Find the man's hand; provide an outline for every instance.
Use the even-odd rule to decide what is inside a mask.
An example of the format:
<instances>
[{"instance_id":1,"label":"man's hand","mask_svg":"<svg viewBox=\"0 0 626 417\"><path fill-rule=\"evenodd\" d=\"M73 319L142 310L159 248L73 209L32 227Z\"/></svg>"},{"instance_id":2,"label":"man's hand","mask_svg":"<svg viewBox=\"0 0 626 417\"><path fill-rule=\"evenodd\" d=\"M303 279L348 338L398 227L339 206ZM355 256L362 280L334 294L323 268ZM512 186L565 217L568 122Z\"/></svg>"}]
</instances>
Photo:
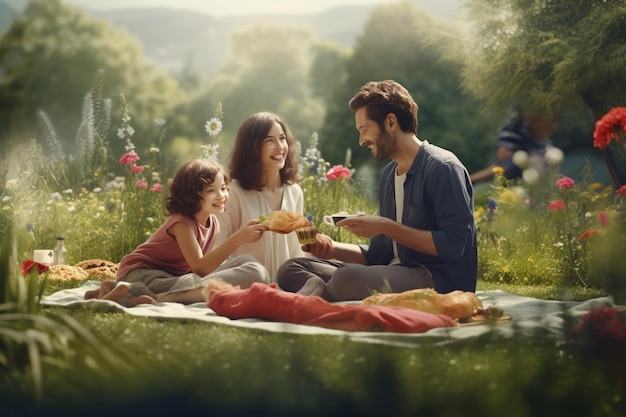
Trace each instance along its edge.
<instances>
[{"instance_id":1,"label":"man's hand","mask_svg":"<svg viewBox=\"0 0 626 417\"><path fill-rule=\"evenodd\" d=\"M316 236L316 242L312 244L307 244L302 246L302 250L306 252L310 252L314 256L321 259L331 259L333 256L334 243L332 239L328 236L317 233Z\"/></svg>"},{"instance_id":2,"label":"man's hand","mask_svg":"<svg viewBox=\"0 0 626 417\"><path fill-rule=\"evenodd\" d=\"M336 223L336 225L342 227L360 237L369 238L382 234L384 234L386 221L387 222L392 220L379 216L366 215L362 216L359 216L342 220Z\"/></svg>"}]
</instances>

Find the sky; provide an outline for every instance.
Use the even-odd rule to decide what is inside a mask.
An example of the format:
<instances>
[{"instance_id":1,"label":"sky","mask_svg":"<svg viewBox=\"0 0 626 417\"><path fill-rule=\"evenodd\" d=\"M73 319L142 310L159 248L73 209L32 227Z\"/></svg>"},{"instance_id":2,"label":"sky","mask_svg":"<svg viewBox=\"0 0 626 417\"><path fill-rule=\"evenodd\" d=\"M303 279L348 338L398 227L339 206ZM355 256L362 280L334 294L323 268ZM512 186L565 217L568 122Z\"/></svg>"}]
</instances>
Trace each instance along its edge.
<instances>
[{"instance_id":1,"label":"sky","mask_svg":"<svg viewBox=\"0 0 626 417\"><path fill-rule=\"evenodd\" d=\"M392 0L105 0L62 0L67 4L72 4L90 9L99 10L152 7L163 7L192 10L206 13L216 17L257 14L285 14L322 12L334 7L349 5L370 5L392 3ZM435 2L439 0L422 0L425 2L430 1Z\"/></svg>"}]
</instances>

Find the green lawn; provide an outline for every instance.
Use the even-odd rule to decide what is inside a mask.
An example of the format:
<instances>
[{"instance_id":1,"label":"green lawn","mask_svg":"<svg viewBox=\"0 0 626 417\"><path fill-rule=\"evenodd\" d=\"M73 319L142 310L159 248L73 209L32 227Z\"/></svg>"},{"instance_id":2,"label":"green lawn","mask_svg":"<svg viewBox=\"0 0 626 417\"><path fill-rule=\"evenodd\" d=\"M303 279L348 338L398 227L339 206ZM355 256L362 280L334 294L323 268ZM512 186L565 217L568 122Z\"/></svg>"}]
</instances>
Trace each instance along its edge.
<instances>
[{"instance_id":1,"label":"green lawn","mask_svg":"<svg viewBox=\"0 0 626 417\"><path fill-rule=\"evenodd\" d=\"M0 416L42 415L195 415L212 416L265 415L294 416L344 416L361 415L384 416L432 415L451 416L626 416L626 362L623 356L609 360L570 344L545 336L503 339L493 334L445 346L427 345L411 348L359 342L336 336L280 334L207 323L166 321L129 316L122 313L97 313L81 308L70 309L46 308L43 315L68 314L96 334L103 346L115 350L124 360L124 365L113 368L93 369L87 361L77 359L72 368L61 368L46 362L42 405L34 404L25 375L1 375L0 380ZM530 296L558 294L558 289L546 287L502 288L502 290ZM484 284L478 289L495 289Z\"/></svg>"}]
</instances>

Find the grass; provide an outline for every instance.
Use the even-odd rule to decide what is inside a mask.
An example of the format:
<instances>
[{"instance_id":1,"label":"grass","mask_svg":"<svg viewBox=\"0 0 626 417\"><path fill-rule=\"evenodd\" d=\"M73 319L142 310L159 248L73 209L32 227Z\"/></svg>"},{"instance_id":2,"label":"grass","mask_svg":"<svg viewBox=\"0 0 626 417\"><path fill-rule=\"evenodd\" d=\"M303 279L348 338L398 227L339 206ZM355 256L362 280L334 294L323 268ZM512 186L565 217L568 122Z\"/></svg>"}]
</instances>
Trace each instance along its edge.
<instances>
[{"instance_id":1,"label":"grass","mask_svg":"<svg viewBox=\"0 0 626 417\"><path fill-rule=\"evenodd\" d=\"M24 383L4 374L0 379L0 414L5 415L128 415L140 412L151 415L183 414L187 415L236 416L245 414L285 416L419 415L464 416L546 416L551 415L586 416L620 416L626 411L624 361L612 362L548 336L502 338L494 333L444 346L424 344L411 348L353 341L338 336L281 334L208 323L170 321L131 316L121 313L99 313L80 307L68 309L45 308L43 314L47 316L68 313L98 337L105 346L111 346L127 360L127 366L112 373L97 372L81 363L64 370L48 366L44 373L44 397L40 406L30 400ZM559 294L559 289L540 286L511 286L499 288L529 296ZM65 285L52 285L46 293L61 289ZM480 284L484 290L496 287Z\"/></svg>"}]
</instances>

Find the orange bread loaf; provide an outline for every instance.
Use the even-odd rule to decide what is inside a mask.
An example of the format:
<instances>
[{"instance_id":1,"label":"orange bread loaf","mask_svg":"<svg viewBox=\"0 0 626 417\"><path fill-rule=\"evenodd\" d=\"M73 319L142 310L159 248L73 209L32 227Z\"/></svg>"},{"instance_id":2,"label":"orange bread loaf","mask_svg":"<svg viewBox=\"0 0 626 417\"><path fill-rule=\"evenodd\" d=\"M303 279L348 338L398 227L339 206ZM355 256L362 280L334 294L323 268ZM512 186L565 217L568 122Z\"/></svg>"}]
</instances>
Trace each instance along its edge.
<instances>
[{"instance_id":1,"label":"orange bread loaf","mask_svg":"<svg viewBox=\"0 0 626 417\"><path fill-rule=\"evenodd\" d=\"M466 319L476 314L483 309L482 303L473 292L455 291L444 294L439 294L434 290L429 288L411 290L400 293L376 294L364 299L362 303L367 304L386 306L398 306L435 314L444 314L455 319Z\"/></svg>"},{"instance_id":2,"label":"orange bread loaf","mask_svg":"<svg viewBox=\"0 0 626 417\"><path fill-rule=\"evenodd\" d=\"M300 227L305 227L311 225L310 221L304 216L285 210L278 211L275 211L260 219L262 225L266 227L271 231L279 233L289 233Z\"/></svg>"}]
</instances>

